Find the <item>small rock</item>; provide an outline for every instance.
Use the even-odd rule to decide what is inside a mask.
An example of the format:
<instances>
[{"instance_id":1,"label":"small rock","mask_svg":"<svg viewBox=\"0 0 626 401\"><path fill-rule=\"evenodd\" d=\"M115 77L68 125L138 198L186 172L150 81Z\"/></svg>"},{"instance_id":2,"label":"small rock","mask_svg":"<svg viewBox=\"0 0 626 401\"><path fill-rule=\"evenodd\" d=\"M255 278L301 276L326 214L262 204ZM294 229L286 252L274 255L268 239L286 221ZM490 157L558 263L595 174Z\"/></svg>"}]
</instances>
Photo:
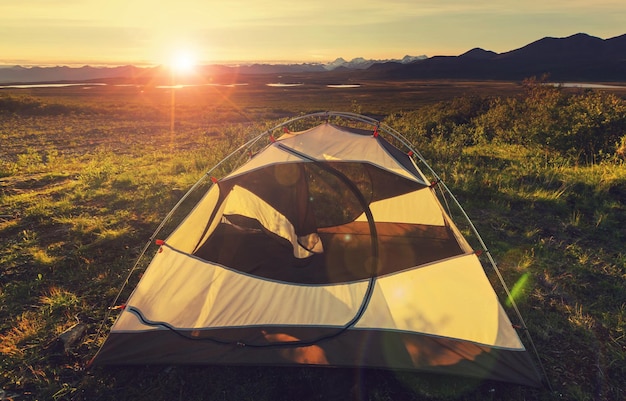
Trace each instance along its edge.
<instances>
[{"instance_id":1,"label":"small rock","mask_svg":"<svg viewBox=\"0 0 626 401\"><path fill-rule=\"evenodd\" d=\"M83 336L87 329L87 325L83 323L77 323L59 335L58 338L63 342L64 350L67 354L77 341Z\"/></svg>"}]
</instances>

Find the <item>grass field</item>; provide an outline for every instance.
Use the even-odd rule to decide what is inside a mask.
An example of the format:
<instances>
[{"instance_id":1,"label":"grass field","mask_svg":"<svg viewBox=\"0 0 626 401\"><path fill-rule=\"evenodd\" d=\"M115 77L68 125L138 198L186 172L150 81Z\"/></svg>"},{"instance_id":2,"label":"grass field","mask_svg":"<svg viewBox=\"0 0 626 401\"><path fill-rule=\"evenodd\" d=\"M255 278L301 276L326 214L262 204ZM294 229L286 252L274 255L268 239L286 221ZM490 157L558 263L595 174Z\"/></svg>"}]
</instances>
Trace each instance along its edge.
<instances>
[{"instance_id":1,"label":"grass field","mask_svg":"<svg viewBox=\"0 0 626 401\"><path fill-rule=\"evenodd\" d=\"M524 93L520 83L435 81L431 82L364 82L360 88L333 89L314 83L292 88L270 88L252 81L248 86L169 89L125 87L6 89L0 93L0 400L298 400L623 400L626 396L626 166L618 154L585 164L529 144L494 142L469 143L459 139L464 122L455 122L454 128L433 130L431 122L422 124L420 114L434 113L432 106L469 96L510 98ZM496 259L509 286L513 289L553 389L536 389L502 383L376 370L162 366L83 369L103 340L96 335L107 311L144 244L173 205L205 171L246 138L287 117L322 110L354 111L380 118L410 138L461 201ZM59 336L70 328L80 336L66 348ZM623 106L626 94L617 92L616 109Z\"/></svg>"}]
</instances>

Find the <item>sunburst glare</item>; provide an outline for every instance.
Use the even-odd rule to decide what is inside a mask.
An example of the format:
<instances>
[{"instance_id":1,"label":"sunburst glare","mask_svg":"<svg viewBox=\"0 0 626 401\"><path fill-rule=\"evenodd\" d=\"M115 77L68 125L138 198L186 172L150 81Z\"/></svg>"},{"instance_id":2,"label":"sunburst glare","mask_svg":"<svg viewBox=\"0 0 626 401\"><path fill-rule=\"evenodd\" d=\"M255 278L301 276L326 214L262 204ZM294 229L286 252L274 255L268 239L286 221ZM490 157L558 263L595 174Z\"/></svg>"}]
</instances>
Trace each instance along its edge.
<instances>
[{"instance_id":1,"label":"sunburst glare","mask_svg":"<svg viewBox=\"0 0 626 401\"><path fill-rule=\"evenodd\" d=\"M180 50L173 54L170 61L170 67L178 74L189 74L195 71L197 63L196 57L191 51L187 50Z\"/></svg>"}]
</instances>

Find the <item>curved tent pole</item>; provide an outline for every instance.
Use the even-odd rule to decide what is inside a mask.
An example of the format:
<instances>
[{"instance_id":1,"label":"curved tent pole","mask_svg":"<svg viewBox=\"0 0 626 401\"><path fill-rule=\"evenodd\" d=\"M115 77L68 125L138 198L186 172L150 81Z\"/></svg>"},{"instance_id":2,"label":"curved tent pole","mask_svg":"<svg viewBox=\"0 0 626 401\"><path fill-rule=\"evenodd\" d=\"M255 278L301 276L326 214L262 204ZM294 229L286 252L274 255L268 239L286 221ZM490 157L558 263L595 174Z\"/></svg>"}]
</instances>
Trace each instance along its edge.
<instances>
[{"instance_id":1,"label":"curved tent pole","mask_svg":"<svg viewBox=\"0 0 626 401\"><path fill-rule=\"evenodd\" d=\"M193 185L169 212L148 240L126 278L120 290L111 305L110 311L119 300L124 289L145 253L158 234L181 205L202 183L214 171L241 151L249 148L262 138L287 125L302 120L317 117L322 117L327 119L331 117L339 117L358 121L376 126L380 130L398 140L401 144L414 153L415 157L425 166L441 187L459 209L479 242L480 246L484 250L502 285L512 306L524 329L526 329L526 325L516 304L491 254L475 226L457 199L438 175L426 161L419 151L412 147L404 136L392 128L375 119L355 113L344 112L324 111L295 117L281 123L257 135L233 151L210 169ZM105 320L109 317L107 313Z\"/></svg>"}]
</instances>

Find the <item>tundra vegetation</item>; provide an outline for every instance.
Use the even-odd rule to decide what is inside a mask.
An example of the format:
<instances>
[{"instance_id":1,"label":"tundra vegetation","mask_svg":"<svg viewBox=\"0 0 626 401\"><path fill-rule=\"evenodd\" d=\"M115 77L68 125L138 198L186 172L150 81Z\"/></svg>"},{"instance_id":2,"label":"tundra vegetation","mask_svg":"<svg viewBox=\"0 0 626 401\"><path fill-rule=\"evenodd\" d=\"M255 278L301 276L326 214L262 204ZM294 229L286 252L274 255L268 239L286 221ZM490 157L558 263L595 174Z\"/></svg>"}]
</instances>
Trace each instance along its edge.
<instances>
[{"instance_id":1,"label":"tundra vegetation","mask_svg":"<svg viewBox=\"0 0 626 401\"><path fill-rule=\"evenodd\" d=\"M572 90L543 84L542 80L529 79L521 83L422 83L420 91L402 90L394 84L365 84L357 89L314 90L306 87L290 88L243 87L166 90L111 87L2 90L0 96L0 399L107 400L233 400L352 399L375 400L554 400L626 400L626 100L622 93L592 90ZM507 384L403 372L345 369L156 366L83 369L104 339L95 334L142 247L168 211L204 172L252 134L259 133L287 117L323 109L360 112L380 119L408 137L464 206L493 255L527 323L552 389L537 389ZM74 342L61 334L80 325L82 329ZM105 332L115 316L114 312L105 323Z\"/></svg>"}]
</instances>

